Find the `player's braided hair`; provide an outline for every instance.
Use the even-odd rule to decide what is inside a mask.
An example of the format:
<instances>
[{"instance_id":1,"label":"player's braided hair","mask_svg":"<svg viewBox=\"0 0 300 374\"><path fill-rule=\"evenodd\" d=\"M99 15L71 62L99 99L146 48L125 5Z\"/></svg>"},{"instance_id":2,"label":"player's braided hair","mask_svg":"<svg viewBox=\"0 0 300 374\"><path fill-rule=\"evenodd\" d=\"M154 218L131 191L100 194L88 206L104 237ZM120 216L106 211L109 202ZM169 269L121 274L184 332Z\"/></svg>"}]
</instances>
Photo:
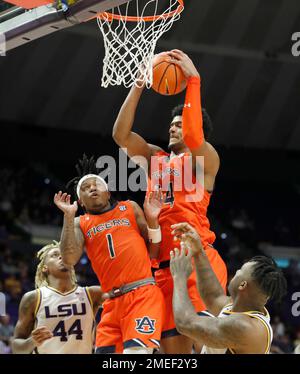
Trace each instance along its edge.
<instances>
[{"instance_id":1,"label":"player's braided hair","mask_svg":"<svg viewBox=\"0 0 300 374\"><path fill-rule=\"evenodd\" d=\"M285 295L287 291L287 282L281 269L280 269L272 258L265 256L255 256L249 261L255 263L252 273L253 278L263 293L276 302L280 302Z\"/></svg>"},{"instance_id":2,"label":"player's braided hair","mask_svg":"<svg viewBox=\"0 0 300 374\"><path fill-rule=\"evenodd\" d=\"M51 249L55 248L59 248L59 242L55 241L53 241L53 243L48 244L38 251L37 256L40 262L39 263L37 267L35 278L35 287L38 288L49 285L48 281L48 277L46 273L42 271L44 270L43 269L47 255ZM71 273L71 280L73 285L75 286L77 282L74 268L72 268Z\"/></svg>"},{"instance_id":3,"label":"player's braided hair","mask_svg":"<svg viewBox=\"0 0 300 374\"><path fill-rule=\"evenodd\" d=\"M73 194L74 192L76 199L77 197L77 193L76 191L77 185L81 178L88 174L98 174L98 170L96 166L96 163L93 156L89 159L86 154L83 154L83 155L82 159L79 159L77 164L75 166L78 175L69 181L66 185L67 189L73 187Z\"/></svg>"},{"instance_id":4,"label":"player's braided hair","mask_svg":"<svg viewBox=\"0 0 300 374\"><path fill-rule=\"evenodd\" d=\"M93 155L89 159L86 154L83 154L82 159L79 159L77 164L75 166L78 175L72 179L66 184L66 188L69 190L72 186L73 188L73 192L75 199L78 199L77 192L77 185L81 178L88 174L94 174L98 175L100 170L96 167L96 163ZM109 200L112 205L117 201L115 197L113 195L111 191L110 190L111 195Z\"/></svg>"},{"instance_id":5,"label":"player's braided hair","mask_svg":"<svg viewBox=\"0 0 300 374\"><path fill-rule=\"evenodd\" d=\"M202 108L202 115L203 125L203 129L205 140L209 140L210 137L213 130L213 124L211 119L205 108ZM181 104L175 107L174 107L171 114L173 119L176 116L182 116L182 114L184 106L185 105Z\"/></svg>"}]
</instances>

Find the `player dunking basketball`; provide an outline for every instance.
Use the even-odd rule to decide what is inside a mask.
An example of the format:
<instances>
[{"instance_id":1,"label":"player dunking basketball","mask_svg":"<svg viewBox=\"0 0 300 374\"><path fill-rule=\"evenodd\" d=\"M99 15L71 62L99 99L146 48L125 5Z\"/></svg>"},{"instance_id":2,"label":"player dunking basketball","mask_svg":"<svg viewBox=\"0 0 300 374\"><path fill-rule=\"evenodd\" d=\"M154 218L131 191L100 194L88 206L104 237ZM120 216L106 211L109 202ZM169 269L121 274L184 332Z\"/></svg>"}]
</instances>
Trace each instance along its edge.
<instances>
[{"instance_id":1,"label":"player dunking basketball","mask_svg":"<svg viewBox=\"0 0 300 374\"><path fill-rule=\"evenodd\" d=\"M117 202L112 200L106 182L99 176L93 159L89 160L85 157L81 162L82 170L76 165L80 175L72 180L80 204L84 210L85 214L75 218L78 202L70 203L70 195L59 193L54 198L55 203L64 213L64 222L61 239L61 247L64 262L70 265L75 265L81 257L84 245L92 266L99 280L103 291L109 293L110 299L104 301L100 324L97 329L96 344L96 353L152 353L154 348L159 348L164 314L164 308L163 295L157 286L151 272L151 264L144 238L147 238L147 224L142 209L134 201L125 201ZM160 208L156 210L149 199L145 206L149 205L150 214L159 214ZM155 244L149 250L151 255L155 254Z\"/></svg>"},{"instance_id":2,"label":"player dunking basketball","mask_svg":"<svg viewBox=\"0 0 300 374\"><path fill-rule=\"evenodd\" d=\"M55 242L42 248L38 253L39 263L35 276L36 290L28 292L22 298L19 309L19 318L16 326L12 345L14 353L71 354L93 354L94 340L94 316L102 302L103 294L99 286L81 287L76 284L74 268L63 263L60 250L59 243Z\"/></svg>"},{"instance_id":3,"label":"player dunking basketball","mask_svg":"<svg viewBox=\"0 0 300 374\"><path fill-rule=\"evenodd\" d=\"M176 329L172 309L172 301L173 283L169 267L169 254L174 245L170 226L175 223L187 221L193 225L199 233L211 265L224 289L227 281L227 275L226 266L216 250L212 246L216 236L210 229L209 221L206 215L219 166L219 157L215 149L207 140L211 130L211 121L205 110L201 109L200 86L200 78L199 74L190 58L180 50L174 50L167 53L170 59L181 68L188 81L184 106L178 107L174 110L169 130L169 153L164 152L161 148L147 143L142 137L132 131L136 108L138 104L143 90L133 86L122 107L113 128L113 138L119 146L127 149L129 157L138 156L144 156L147 160L149 166L153 155L161 160L161 169L149 167L148 173L151 179L148 189L157 184L163 185L165 176L172 175L182 177L186 171L183 162L184 156L190 155L192 159L193 178L195 179L197 163L197 156L204 156L204 184L202 188L203 198L198 201L189 202L186 198L191 197L191 192L184 188L180 191L173 188L172 179L159 220L162 234L162 240L158 257L159 267L155 274L157 283L161 289L165 298L168 317L163 328L162 338L162 345L165 353L191 353L192 347L192 340L180 335ZM194 272L188 283L190 296L197 312L204 310L205 306L196 289L196 277Z\"/></svg>"}]
</instances>

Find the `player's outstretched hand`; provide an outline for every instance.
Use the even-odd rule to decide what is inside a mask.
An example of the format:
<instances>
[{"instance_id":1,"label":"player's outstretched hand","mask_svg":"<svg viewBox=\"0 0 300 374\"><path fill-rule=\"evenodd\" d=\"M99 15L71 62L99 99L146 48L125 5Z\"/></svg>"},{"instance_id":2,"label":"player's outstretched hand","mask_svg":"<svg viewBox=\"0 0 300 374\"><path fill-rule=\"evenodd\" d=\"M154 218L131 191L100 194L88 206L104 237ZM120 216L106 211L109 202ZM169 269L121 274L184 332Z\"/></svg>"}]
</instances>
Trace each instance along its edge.
<instances>
[{"instance_id":1,"label":"player's outstretched hand","mask_svg":"<svg viewBox=\"0 0 300 374\"><path fill-rule=\"evenodd\" d=\"M168 53L172 60L170 61L181 68L184 74L187 79L191 77L200 77L200 75L195 66L193 62L189 57L189 56L182 51L177 49L175 49L168 52Z\"/></svg>"},{"instance_id":2,"label":"player's outstretched hand","mask_svg":"<svg viewBox=\"0 0 300 374\"><path fill-rule=\"evenodd\" d=\"M192 254L191 250L188 248L184 242L181 242L181 251L177 248L170 252L170 267L171 273L174 279L177 278L181 278L187 280L191 274L192 272L192 261L191 263Z\"/></svg>"},{"instance_id":3,"label":"player's outstretched hand","mask_svg":"<svg viewBox=\"0 0 300 374\"><path fill-rule=\"evenodd\" d=\"M53 333L46 327L45 326L41 326L32 331L31 336L33 341L36 346L40 346L43 342L53 337Z\"/></svg>"},{"instance_id":4,"label":"player's outstretched hand","mask_svg":"<svg viewBox=\"0 0 300 374\"><path fill-rule=\"evenodd\" d=\"M172 235L174 235L174 240L179 240L186 243L189 247L191 251L193 256L199 254L202 249L203 249L200 237L196 230L189 224L185 222L181 223L175 224L171 226L172 231Z\"/></svg>"},{"instance_id":5,"label":"player's outstretched hand","mask_svg":"<svg viewBox=\"0 0 300 374\"><path fill-rule=\"evenodd\" d=\"M143 204L144 212L145 216L148 223L150 222L148 221L158 220L163 204L164 195L160 188L157 190L149 193L145 198L144 205Z\"/></svg>"},{"instance_id":6,"label":"player's outstretched hand","mask_svg":"<svg viewBox=\"0 0 300 374\"><path fill-rule=\"evenodd\" d=\"M72 204L71 203L71 196L66 193L62 193L62 191L57 192L54 197L54 202L56 206L66 214L75 216L76 213L78 208L77 201L73 201L75 202Z\"/></svg>"}]
</instances>

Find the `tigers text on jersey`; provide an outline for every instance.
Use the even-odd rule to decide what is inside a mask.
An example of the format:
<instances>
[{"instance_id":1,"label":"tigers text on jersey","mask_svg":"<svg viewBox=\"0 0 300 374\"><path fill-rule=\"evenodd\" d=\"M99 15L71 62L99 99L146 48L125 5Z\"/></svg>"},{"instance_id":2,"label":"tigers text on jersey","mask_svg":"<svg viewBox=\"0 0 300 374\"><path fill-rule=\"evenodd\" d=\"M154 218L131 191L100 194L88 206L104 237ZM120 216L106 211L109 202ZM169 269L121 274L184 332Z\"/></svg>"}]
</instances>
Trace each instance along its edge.
<instances>
[{"instance_id":1,"label":"tigers text on jersey","mask_svg":"<svg viewBox=\"0 0 300 374\"><path fill-rule=\"evenodd\" d=\"M92 267L98 278L103 291L106 292L116 287L143 279L151 277L151 264L146 245L144 240L140 233L136 220L133 208L130 201L121 201L115 205L108 211L98 214L87 214L80 216L80 227L84 235L87 254L91 262Z\"/></svg>"},{"instance_id":2,"label":"tigers text on jersey","mask_svg":"<svg viewBox=\"0 0 300 374\"><path fill-rule=\"evenodd\" d=\"M43 343L35 349L34 353L49 354L91 354L93 350L94 332L94 315L90 297L87 288L77 286L72 290L64 294L51 287L46 286L38 289L38 300L36 314L36 323L35 328L45 326L53 333L53 337Z\"/></svg>"},{"instance_id":3,"label":"tigers text on jersey","mask_svg":"<svg viewBox=\"0 0 300 374\"><path fill-rule=\"evenodd\" d=\"M265 328L266 328L267 334L268 339L267 340L266 348L264 353L269 355L270 351L271 345L273 338L273 333L272 328L270 322L270 316L266 308L264 314L257 311L240 312L239 314L243 314L247 315L251 318L255 318L261 321ZM221 349L217 348L212 348L204 345L202 349L201 354L233 354L235 353L232 349L228 348ZM229 315L236 312L232 312L232 303L224 307L220 313L218 317L221 318L225 318ZM203 314L207 314L208 316L215 317L207 312L203 312Z\"/></svg>"},{"instance_id":4,"label":"tigers text on jersey","mask_svg":"<svg viewBox=\"0 0 300 374\"><path fill-rule=\"evenodd\" d=\"M175 246L171 232L171 225L182 222L187 222L195 228L201 237L202 243L204 248L215 241L215 234L210 229L210 224L206 214L210 199L210 193L204 189L200 182L194 177L191 166L191 155L187 153L183 153L172 158L168 153L162 152L155 153L156 162L151 163L151 178L148 182L148 193L156 189L159 185L164 193L167 190L165 201L159 217L159 221L162 233L162 241L160 245L160 249L159 262L169 260L170 258L170 252Z\"/></svg>"}]
</instances>

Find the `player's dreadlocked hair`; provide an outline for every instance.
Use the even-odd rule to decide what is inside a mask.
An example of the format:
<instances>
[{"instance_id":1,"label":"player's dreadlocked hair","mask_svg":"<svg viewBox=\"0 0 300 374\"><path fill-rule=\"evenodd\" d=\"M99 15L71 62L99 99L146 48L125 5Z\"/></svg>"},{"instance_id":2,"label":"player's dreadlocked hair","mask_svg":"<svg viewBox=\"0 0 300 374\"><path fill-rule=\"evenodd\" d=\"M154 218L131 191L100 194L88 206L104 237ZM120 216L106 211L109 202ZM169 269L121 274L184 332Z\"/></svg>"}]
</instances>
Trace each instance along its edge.
<instances>
[{"instance_id":1,"label":"player's dreadlocked hair","mask_svg":"<svg viewBox=\"0 0 300 374\"><path fill-rule=\"evenodd\" d=\"M280 302L285 295L287 291L287 282L282 271L278 267L274 260L272 258L264 256L255 256L248 262L255 262L254 268L252 272L252 276L255 281L265 295L272 299L276 302Z\"/></svg>"},{"instance_id":2,"label":"player's dreadlocked hair","mask_svg":"<svg viewBox=\"0 0 300 374\"><path fill-rule=\"evenodd\" d=\"M94 157L88 158L86 154L83 154L83 155L82 159L79 159L77 164L75 166L78 175L72 179L66 184L66 187L69 191L73 186L73 193L76 200L78 199L77 192L77 185L81 178L88 174L94 174L99 175L99 171L97 167L96 168L96 163ZM112 205L116 203L117 199L114 197L112 192L110 190L110 196L109 200L111 204ZM83 207L81 208L85 211Z\"/></svg>"},{"instance_id":3,"label":"player's dreadlocked hair","mask_svg":"<svg viewBox=\"0 0 300 374\"><path fill-rule=\"evenodd\" d=\"M210 137L213 130L213 125L212 121L205 108L202 108L202 113L203 127L203 131L205 139L206 140L208 141ZM172 115L172 119L177 116L182 116L184 105L181 104L173 108L171 115Z\"/></svg>"},{"instance_id":4,"label":"player's dreadlocked hair","mask_svg":"<svg viewBox=\"0 0 300 374\"><path fill-rule=\"evenodd\" d=\"M49 285L48 284L48 278L47 274L43 272L43 269L47 255L51 249L55 248L59 248L59 243L56 241L52 241L54 242L45 246L40 250L38 251L37 256L40 262L39 263L37 267L35 278L35 287L38 288ZM75 286L77 281L76 282L76 277L74 267L71 271L71 280L73 285Z\"/></svg>"},{"instance_id":5,"label":"player's dreadlocked hair","mask_svg":"<svg viewBox=\"0 0 300 374\"><path fill-rule=\"evenodd\" d=\"M77 200L78 196L77 198L77 193L76 191L77 185L81 178L88 174L98 174L98 170L96 166L96 163L93 156L89 159L86 154L83 154L83 155L82 159L79 159L77 164L75 166L78 175L71 180L66 184L66 188L68 189L72 187L73 185L73 192Z\"/></svg>"}]
</instances>

